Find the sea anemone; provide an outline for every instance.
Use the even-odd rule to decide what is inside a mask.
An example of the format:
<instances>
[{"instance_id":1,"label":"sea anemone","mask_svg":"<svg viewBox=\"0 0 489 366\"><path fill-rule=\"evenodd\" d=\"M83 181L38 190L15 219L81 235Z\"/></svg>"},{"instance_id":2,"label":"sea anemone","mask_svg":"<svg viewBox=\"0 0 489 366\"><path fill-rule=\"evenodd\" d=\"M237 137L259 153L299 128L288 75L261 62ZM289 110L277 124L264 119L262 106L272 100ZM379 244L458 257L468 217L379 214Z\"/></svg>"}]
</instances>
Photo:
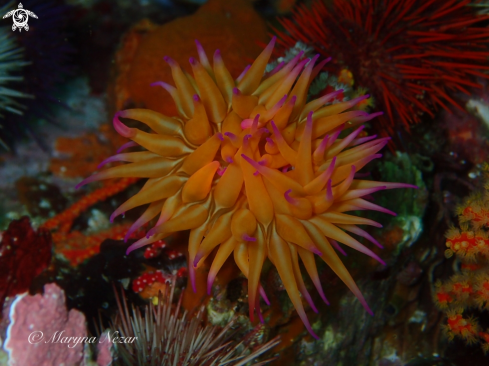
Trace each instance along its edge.
<instances>
[{"instance_id":1,"label":"sea anemone","mask_svg":"<svg viewBox=\"0 0 489 366\"><path fill-rule=\"evenodd\" d=\"M127 249L131 251L164 238L176 231L189 230L189 274L195 292L195 270L217 248L208 277L208 293L222 264L233 252L236 264L247 278L250 316L253 321L255 309L262 320L258 293L268 302L259 280L264 261L268 258L275 265L293 304L309 332L313 334L301 300L301 295L316 309L304 284L299 265L300 257L320 296L327 302L319 280L314 254L320 256L336 273L370 312L363 296L333 248L338 241L384 263L375 253L347 233L353 233L379 245L359 224L382 226L374 221L344 213L353 210L374 210L395 214L361 197L383 189L408 187L412 185L355 179L355 174L369 162L381 156L376 153L387 144L389 138L359 137L363 125L340 138L341 133L381 114L350 109L368 96L324 106L340 92L335 92L306 103L307 91L310 83L328 60L317 63L319 56L302 60L300 54L263 77L276 41L275 37L249 67L234 81L224 64L218 49L215 53L212 66L199 42L197 47L200 60L190 58L194 77L185 73L171 57L165 58L171 68L175 87L165 83L155 83L168 91L177 105L179 115L171 118L147 109L131 109L117 112L112 122L117 132L133 141L126 146L142 146L144 151L121 153L105 160L101 165L122 161L130 163L103 170L85 179L77 187L98 180L120 177L140 177L149 178L141 191L121 205L111 216L111 220L134 207L149 204L147 209L128 231L129 235L159 214L158 222L146 235ZM152 133L126 126L120 118L140 121L151 129Z\"/></svg>"},{"instance_id":2,"label":"sea anemone","mask_svg":"<svg viewBox=\"0 0 489 366\"><path fill-rule=\"evenodd\" d=\"M394 0L390 1L376 0L334 0L330 9L321 1L315 1L311 8L304 5L298 7L291 18L280 20L286 31L277 31L282 45L290 48L299 40L313 47L326 57L333 56L339 69L347 67L353 74L356 85L368 88L377 101L377 106L388 113L379 119L387 134L393 134L398 120L408 131L410 124L419 122L421 114L426 113L432 117L439 107L449 110L451 105L463 110L454 97L458 92L469 94L469 88L482 88L476 78L488 78L489 30L483 22L489 20L489 15L478 15L476 8L469 6L472 0Z\"/></svg>"},{"instance_id":3,"label":"sea anemone","mask_svg":"<svg viewBox=\"0 0 489 366\"><path fill-rule=\"evenodd\" d=\"M279 336L264 344L258 346L249 351L250 345L245 341L238 343L232 340L236 332L236 318L233 318L222 330L219 326L202 325L205 306L201 307L195 316L191 316L186 312L180 314L182 296L174 309L172 305L175 286L175 278L173 278L171 289L166 288L166 293L158 295L158 303L155 307L152 302L146 306L143 313L137 308L128 306L124 291L121 291L122 301L115 291L118 308L118 315L110 328L111 337L120 336L135 342L114 343L116 354L115 365L128 366L193 365L214 365L218 366L231 365L239 366L248 365L255 359L280 343ZM252 365L264 365L273 360L273 358ZM108 337L105 333L102 337Z\"/></svg>"}]
</instances>

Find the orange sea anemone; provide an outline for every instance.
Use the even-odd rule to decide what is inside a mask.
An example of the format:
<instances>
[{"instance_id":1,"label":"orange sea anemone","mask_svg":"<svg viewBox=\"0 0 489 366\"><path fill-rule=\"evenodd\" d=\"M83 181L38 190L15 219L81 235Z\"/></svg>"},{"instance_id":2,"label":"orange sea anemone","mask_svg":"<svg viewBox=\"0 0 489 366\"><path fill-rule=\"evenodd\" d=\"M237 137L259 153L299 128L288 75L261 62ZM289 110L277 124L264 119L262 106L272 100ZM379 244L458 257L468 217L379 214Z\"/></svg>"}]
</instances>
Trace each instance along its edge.
<instances>
[{"instance_id":1,"label":"orange sea anemone","mask_svg":"<svg viewBox=\"0 0 489 366\"><path fill-rule=\"evenodd\" d=\"M309 84L328 60L316 64L318 57L301 60L301 54L264 77L264 72L275 43L275 37L253 63L237 80L233 80L222 60L219 50L215 52L212 66L198 41L197 46L200 61L191 57L193 77L183 72L178 63L169 57L165 58L171 68L175 86L164 83L156 83L168 91L177 105L179 115L171 118L147 109L132 109L117 112L112 122L118 132L142 147L142 151L117 154L102 163L122 161L129 163L101 171L85 179L79 186L98 180L120 177L149 178L141 191L121 205L113 214L111 219L137 206L149 204L148 208L129 230L129 234L159 215L157 223L144 237L129 247L130 251L160 240L177 231L190 230L189 247L189 274L195 288L195 269L217 248L208 277L209 290L221 266L233 252L236 263L248 280L248 294L251 320L256 310L261 320L258 293L268 302L259 280L264 261L268 258L276 267L291 300L309 332L315 336L308 321L301 299L301 295L315 308L301 275L299 263L300 258L320 295L327 302L319 280L314 254L323 259L350 289L370 313L365 299L333 248L340 242L384 263L375 253L348 234L352 233L379 245L369 234L356 225L382 226L376 222L344 213L353 210L374 210L396 214L361 197L383 189L413 187L407 184L380 182L355 179L355 174L370 161L382 155L376 153L386 145L388 138L358 137L362 126L339 139L341 132L371 119L380 114L351 109L366 96L326 106L339 92L332 93L310 102L306 101ZM130 119L140 121L151 129L151 133L126 126L120 119Z\"/></svg>"}]
</instances>

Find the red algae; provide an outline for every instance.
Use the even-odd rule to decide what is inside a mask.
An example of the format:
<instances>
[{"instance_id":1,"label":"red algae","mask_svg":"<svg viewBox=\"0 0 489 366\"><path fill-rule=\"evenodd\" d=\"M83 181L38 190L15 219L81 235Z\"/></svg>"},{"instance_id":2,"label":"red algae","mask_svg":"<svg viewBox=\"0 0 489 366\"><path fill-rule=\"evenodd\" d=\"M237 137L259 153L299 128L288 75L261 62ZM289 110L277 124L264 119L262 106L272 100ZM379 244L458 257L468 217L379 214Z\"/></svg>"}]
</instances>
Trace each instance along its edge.
<instances>
[{"instance_id":1,"label":"red algae","mask_svg":"<svg viewBox=\"0 0 489 366\"><path fill-rule=\"evenodd\" d=\"M42 273L48 266L51 260L51 234L45 229L40 228L37 232L30 226L30 221L28 217L24 217L20 219L12 221L7 229L2 235L0 246L0 307L2 307L6 297L16 295L24 292L28 290L34 278Z\"/></svg>"}]
</instances>

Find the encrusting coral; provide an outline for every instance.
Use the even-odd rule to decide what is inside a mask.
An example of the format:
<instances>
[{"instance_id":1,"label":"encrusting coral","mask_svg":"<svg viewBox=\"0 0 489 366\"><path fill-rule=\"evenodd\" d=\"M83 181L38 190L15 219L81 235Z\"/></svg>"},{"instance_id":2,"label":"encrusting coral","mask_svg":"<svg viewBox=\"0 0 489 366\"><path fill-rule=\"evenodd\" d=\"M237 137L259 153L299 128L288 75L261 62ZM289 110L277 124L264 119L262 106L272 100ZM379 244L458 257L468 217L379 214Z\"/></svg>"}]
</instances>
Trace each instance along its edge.
<instances>
[{"instance_id":1,"label":"encrusting coral","mask_svg":"<svg viewBox=\"0 0 489 366\"><path fill-rule=\"evenodd\" d=\"M302 53L263 76L275 43L274 37L254 62L234 81L223 61L219 49L215 52L212 66L200 43L196 42L200 61L190 57L194 77L184 73L177 62L169 57L165 58L171 69L175 87L163 82L155 83L168 91L177 105L178 117L169 117L147 109L131 109L117 112L113 120L114 128L122 135L133 140L133 146L143 146L143 151L117 154L102 163L130 162L103 170L85 179L77 187L99 180L121 177L149 178L141 191L120 206L111 216L111 220L134 207L149 204L147 209L128 231L128 235L159 215L156 225L142 238L128 248L129 252L162 239L176 231L189 230L189 275L195 289L195 270L217 248L208 277L208 291L225 260L233 253L236 264L247 278L250 317L253 321L255 309L260 318L259 294L268 302L260 281L262 266L267 257L275 265L291 300L309 332L314 336L301 300L301 295L316 309L305 286L299 266L300 257L320 296L327 302L319 278L314 255L320 256L351 290L369 312L368 306L356 284L334 250L338 241L384 263L375 253L348 234L353 233L378 245L377 241L357 225L362 224L380 227L378 222L344 213L353 210L374 210L395 214L361 197L383 189L416 187L408 184L383 182L355 179L355 174L370 161L382 155L376 153L387 144L389 138L359 137L362 126L339 139L340 133L382 114L350 109L368 96L325 106L338 92L307 102L307 91L312 80L329 60L317 63L319 56L301 60ZM138 120L150 128L152 133L126 126L120 119Z\"/></svg>"}]
</instances>

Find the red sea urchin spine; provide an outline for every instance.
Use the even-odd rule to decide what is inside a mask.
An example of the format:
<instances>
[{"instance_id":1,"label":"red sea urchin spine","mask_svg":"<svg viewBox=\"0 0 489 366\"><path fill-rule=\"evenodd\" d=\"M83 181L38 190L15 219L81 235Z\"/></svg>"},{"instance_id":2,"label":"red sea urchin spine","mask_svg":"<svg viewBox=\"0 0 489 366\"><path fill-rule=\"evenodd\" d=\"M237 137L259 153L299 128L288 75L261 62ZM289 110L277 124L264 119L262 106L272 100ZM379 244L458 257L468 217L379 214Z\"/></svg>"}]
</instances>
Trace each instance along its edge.
<instances>
[{"instance_id":1,"label":"red sea urchin spine","mask_svg":"<svg viewBox=\"0 0 489 366\"><path fill-rule=\"evenodd\" d=\"M368 88L375 97L379 108L386 111L387 115L379 118L388 135L394 133L395 120L399 119L407 130L410 124L419 122L421 114L426 113L433 117L433 112L440 107L449 110L451 105L462 109L453 94L461 93L469 94L468 88L480 88L477 78L489 78L487 60L489 56L489 28L478 24L489 19L489 15L478 15L470 5L471 0L389 0L335 0L330 9L321 1L315 1L311 9L303 4L294 10L292 18L280 20L286 32L275 31L279 36L278 43L288 48L294 46L298 40L314 47L325 56L333 56L337 66L349 69L353 74L357 85Z\"/></svg>"}]
</instances>

